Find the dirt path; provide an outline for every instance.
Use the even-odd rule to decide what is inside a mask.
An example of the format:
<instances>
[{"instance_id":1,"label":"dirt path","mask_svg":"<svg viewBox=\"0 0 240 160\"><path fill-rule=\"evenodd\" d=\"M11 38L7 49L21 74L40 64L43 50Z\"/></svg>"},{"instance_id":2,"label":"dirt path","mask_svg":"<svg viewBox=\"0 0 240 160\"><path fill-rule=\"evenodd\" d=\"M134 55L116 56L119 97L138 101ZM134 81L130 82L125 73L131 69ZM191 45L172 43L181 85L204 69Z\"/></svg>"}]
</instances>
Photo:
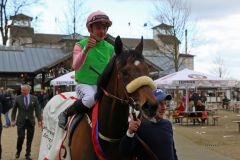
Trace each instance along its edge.
<instances>
[{"instance_id":1,"label":"dirt path","mask_svg":"<svg viewBox=\"0 0 240 160\"><path fill-rule=\"evenodd\" d=\"M235 160L231 158L230 158L213 151L208 149L207 147L199 145L195 143L183 136L177 133L176 132L174 137L175 141L178 158L180 160L215 160L213 159L222 160Z\"/></svg>"},{"instance_id":2,"label":"dirt path","mask_svg":"<svg viewBox=\"0 0 240 160\"><path fill-rule=\"evenodd\" d=\"M3 128L2 137L2 159L5 160L15 160L16 147L17 139L17 128L15 127L12 127L8 128ZM35 160L37 160L38 155L39 151L40 141L41 133L41 129L36 126L35 131L35 133L32 145L32 158ZM26 137L25 139L22 151L19 160L25 160L25 155ZM2 118L4 118L3 116Z\"/></svg>"},{"instance_id":3,"label":"dirt path","mask_svg":"<svg viewBox=\"0 0 240 160\"><path fill-rule=\"evenodd\" d=\"M229 111L219 111L217 114L221 116L218 126L180 126L176 124L173 125L174 130L176 147L179 154L179 158L183 160L196 160L200 159L209 160L211 159L201 157L198 152L207 157L217 156L218 157L227 157L226 160L234 159L235 160L240 160L240 135L236 124L232 123L232 120L236 119L237 114ZM14 128L4 128L2 135L2 146L3 150L2 159L5 160L14 160L16 151L17 131L15 126ZM37 160L38 156L41 137L41 129L36 126L35 131L34 139L32 145L32 159ZM25 142L23 148L21 155L20 160L25 160ZM194 149L190 147L194 145ZM2 115L2 119L4 118Z\"/></svg>"},{"instance_id":4,"label":"dirt path","mask_svg":"<svg viewBox=\"0 0 240 160\"><path fill-rule=\"evenodd\" d=\"M199 146L200 150L209 150L214 152L207 152L203 154L207 154L215 152L223 156L231 158L235 160L240 160L240 133L238 132L238 128L237 124L233 123L232 121L240 118L236 115L239 115L239 113L235 113L231 111L225 111L219 110L217 114L218 115L220 116L219 122L217 126L211 126L213 125L205 126L181 126L177 124L173 124L174 130L174 134L176 134L182 137L183 137L194 144ZM180 154L184 157L189 155L189 152L191 152L191 148L188 149L190 150L183 149L182 153ZM184 147L185 143L180 140L180 144L176 144L178 148ZM191 157L195 160L196 160L200 157ZM210 118L210 123L212 123L211 120ZM202 156L201 159L204 159ZM183 159L185 160L185 158L181 158ZM204 158L207 160L209 159Z\"/></svg>"}]
</instances>

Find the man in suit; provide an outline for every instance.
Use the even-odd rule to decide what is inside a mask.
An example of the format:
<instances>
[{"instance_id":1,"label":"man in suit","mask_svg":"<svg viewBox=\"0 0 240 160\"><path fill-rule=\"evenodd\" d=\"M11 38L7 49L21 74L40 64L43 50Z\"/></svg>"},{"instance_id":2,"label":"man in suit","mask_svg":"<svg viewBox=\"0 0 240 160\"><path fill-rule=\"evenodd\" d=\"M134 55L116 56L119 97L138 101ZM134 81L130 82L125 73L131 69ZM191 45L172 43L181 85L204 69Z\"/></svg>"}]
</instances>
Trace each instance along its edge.
<instances>
[{"instance_id":1,"label":"man in suit","mask_svg":"<svg viewBox=\"0 0 240 160\"><path fill-rule=\"evenodd\" d=\"M28 85L22 85L21 87L21 91L22 95L19 95L16 99L13 107L11 119L13 121L11 122L13 127L17 124L17 136L18 134L17 143L17 151L15 157L17 160L20 156L20 155L25 136L25 130L27 130L26 155L25 153L26 160L31 160L31 146L34 134L35 119L34 114L34 110L38 121L38 126L41 127L41 115L40 106L37 97L30 94L29 93L31 89L32 88ZM18 109L17 121L15 120L16 118L16 113Z\"/></svg>"}]
</instances>

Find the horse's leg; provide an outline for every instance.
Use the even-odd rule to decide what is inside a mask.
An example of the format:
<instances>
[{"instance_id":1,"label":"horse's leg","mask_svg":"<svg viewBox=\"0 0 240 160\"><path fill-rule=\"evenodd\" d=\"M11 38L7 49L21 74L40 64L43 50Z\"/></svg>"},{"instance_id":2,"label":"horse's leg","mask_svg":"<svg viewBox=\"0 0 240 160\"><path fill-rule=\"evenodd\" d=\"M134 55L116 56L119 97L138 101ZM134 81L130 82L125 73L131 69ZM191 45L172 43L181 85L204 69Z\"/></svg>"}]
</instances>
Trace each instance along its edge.
<instances>
[{"instance_id":1,"label":"horse's leg","mask_svg":"<svg viewBox=\"0 0 240 160\"><path fill-rule=\"evenodd\" d=\"M72 139L71 146L71 156L72 160L95 160L96 158L96 156L93 147L91 135L91 129L87 121L85 115L78 125L74 132Z\"/></svg>"}]
</instances>

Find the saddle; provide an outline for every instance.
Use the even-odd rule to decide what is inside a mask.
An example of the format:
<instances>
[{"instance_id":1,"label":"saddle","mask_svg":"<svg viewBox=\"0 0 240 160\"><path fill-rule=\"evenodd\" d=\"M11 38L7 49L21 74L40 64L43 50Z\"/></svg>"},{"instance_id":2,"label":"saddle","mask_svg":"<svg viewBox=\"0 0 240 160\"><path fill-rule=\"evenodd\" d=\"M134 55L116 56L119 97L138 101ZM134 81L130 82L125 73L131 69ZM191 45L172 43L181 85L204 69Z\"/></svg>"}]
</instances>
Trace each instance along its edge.
<instances>
[{"instance_id":1,"label":"saddle","mask_svg":"<svg viewBox=\"0 0 240 160\"><path fill-rule=\"evenodd\" d=\"M71 146L72 137L75 130L78 125L81 121L85 114L87 116L89 120L91 120L92 114L92 109L90 110L86 113L79 113L75 115L72 121L69 125L70 125L69 128L69 134L68 139L69 137L69 144L67 145Z\"/></svg>"}]
</instances>

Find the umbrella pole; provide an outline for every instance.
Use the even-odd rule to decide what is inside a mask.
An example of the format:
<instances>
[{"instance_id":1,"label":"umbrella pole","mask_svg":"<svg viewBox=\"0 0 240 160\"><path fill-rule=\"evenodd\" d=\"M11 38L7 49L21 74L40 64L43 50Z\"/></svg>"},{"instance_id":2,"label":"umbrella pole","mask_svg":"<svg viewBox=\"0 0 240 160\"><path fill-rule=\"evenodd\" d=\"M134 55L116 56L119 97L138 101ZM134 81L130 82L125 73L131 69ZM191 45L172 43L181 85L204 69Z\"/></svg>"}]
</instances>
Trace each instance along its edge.
<instances>
[{"instance_id":1,"label":"umbrella pole","mask_svg":"<svg viewBox=\"0 0 240 160\"><path fill-rule=\"evenodd\" d=\"M188 87L186 87L186 93L185 104L186 104L185 109L186 113L188 110L188 98L189 100L188 95Z\"/></svg>"}]
</instances>

